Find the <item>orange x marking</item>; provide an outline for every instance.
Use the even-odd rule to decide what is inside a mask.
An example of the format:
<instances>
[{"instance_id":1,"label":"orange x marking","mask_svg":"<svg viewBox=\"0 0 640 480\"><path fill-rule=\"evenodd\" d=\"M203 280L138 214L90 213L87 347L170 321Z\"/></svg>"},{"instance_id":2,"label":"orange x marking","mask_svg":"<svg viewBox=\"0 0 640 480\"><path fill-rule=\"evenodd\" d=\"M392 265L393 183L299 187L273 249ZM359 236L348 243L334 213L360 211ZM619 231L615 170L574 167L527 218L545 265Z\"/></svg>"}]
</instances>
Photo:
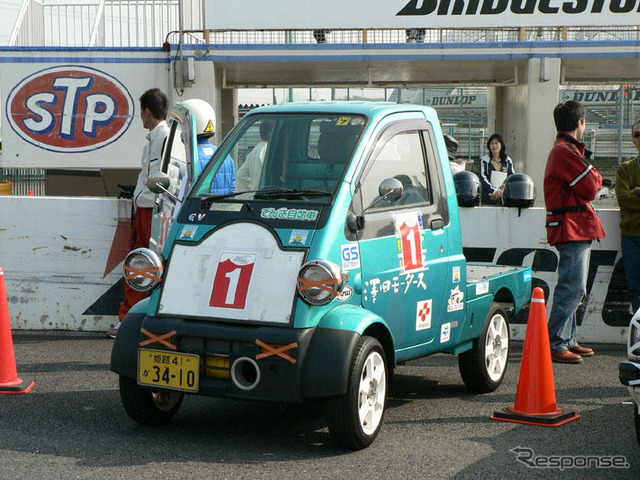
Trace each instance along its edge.
<instances>
[{"instance_id":1,"label":"orange x marking","mask_svg":"<svg viewBox=\"0 0 640 480\"><path fill-rule=\"evenodd\" d=\"M153 280L157 282L161 282L163 280L159 277L155 276L151 274L151 272L160 271L164 268L161 266L153 267L145 269L138 269L125 265L124 268L126 272L131 272L130 274L125 276L125 280L129 280L134 277L140 275L148 278Z\"/></svg>"},{"instance_id":2,"label":"orange x marking","mask_svg":"<svg viewBox=\"0 0 640 480\"><path fill-rule=\"evenodd\" d=\"M142 327L141 331L148 339L141 342L140 345L142 347L153 344L157 343L165 346L175 351L177 347L168 341L173 336L177 334L177 331L175 330L164 334L158 335L148 331Z\"/></svg>"},{"instance_id":3,"label":"orange x marking","mask_svg":"<svg viewBox=\"0 0 640 480\"><path fill-rule=\"evenodd\" d=\"M338 279L332 279L324 281L315 281L308 279L298 277L299 286L300 290L305 290L316 287L329 292L337 296L341 293L329 287L330 284L334 284L342 281Z\"/></svg>"},{"instance_id":4,"label":"orange x marking","mask_svg":"<svg viewBox=\"0 0 640 480\"><path fill-rule=\"evenodd\" d=\"M270 345L265 343L258 339L256 339L256 344L263 348L263 352L255 356L257 360L271 356L278 356L294 364L298 361L286 353L291 350L298 347L298 343L296 342L286 345Z\"/></svg>"}]
</instances>

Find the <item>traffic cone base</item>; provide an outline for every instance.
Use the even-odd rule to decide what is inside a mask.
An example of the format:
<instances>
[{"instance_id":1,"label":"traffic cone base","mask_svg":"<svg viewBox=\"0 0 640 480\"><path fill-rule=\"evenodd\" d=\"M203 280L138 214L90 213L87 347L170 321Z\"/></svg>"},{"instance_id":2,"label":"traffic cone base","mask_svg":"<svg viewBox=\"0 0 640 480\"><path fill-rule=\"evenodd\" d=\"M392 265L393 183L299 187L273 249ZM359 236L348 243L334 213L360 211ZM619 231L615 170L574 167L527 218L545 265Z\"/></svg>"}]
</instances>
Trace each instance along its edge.
<instances>
[{"instance_id":1,"label":"traffic cone base","mask_svg":"<svg viewBox=\"0 0 640 480\"><path fill-rule=\"evenodd\" d=\"M27 379L25 380L19 378L15 381L3 384L0 384L0 394L24 394L29 393L35 384L35 381L31 379Z\"/></svg>"},{"instance_id":2,"label":"traffic cone base","mask_svg":"<svg viewBox=\"0 0 640 480\"><path fill-rule=\"evenodd\" d=\"M560 408L558 413L553 414L533 415L513 412L511 407L507 407L502 411L495 411L493 415L489 418L493 420L541 426L552 427L560 426L580 418L580 415L573 412L565 412Z\"/></svg>"},{"instance_id":3,"label":"traffic cone base","mask_svg":"<svg viewBox=\"0 0 640 480\"><path fill-rule=\"evenodd\" d=\"M0 266L0 394L24 394L29 392L35 384L35 380L24 380L18 377L16 362L11 329L7 295L3 269Z\"/></svg>"},{"instance_id":4,"label":"traffic cone base","mask_svg":"<svg viewBox=\"0 0 640 480\"><path fill-rule=\"evenodd\" d=\"M516 396L515 404L500 411L495 411L491 419L501 421L553 427L563 425L581 417L574 412L565 412L557 406L556 400L555 387L544 295L543 289L536 287L533 291L520 372Z\"/></svg>"}]
</instances>

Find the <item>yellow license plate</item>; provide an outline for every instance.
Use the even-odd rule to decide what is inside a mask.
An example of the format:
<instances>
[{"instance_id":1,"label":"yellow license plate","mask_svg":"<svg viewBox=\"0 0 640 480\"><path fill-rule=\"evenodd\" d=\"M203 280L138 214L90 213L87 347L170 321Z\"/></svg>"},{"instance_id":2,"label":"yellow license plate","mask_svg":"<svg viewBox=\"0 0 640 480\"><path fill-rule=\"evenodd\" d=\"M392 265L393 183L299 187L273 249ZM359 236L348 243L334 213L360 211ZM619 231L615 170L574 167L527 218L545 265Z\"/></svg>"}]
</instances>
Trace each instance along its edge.
<instances>
[{"instance_id":1,"label":"yellow license plate","mask_svg":"<svg viewBox=\"0 0 640 480\"><path fill-rule=\"evenodd\" d=\"M199 387L199 368L200 364L199 355L179 353L149 349L139 349L138 376L138 383L142 385L187 391L197 391Z\"/></svg>"}]
</instances>

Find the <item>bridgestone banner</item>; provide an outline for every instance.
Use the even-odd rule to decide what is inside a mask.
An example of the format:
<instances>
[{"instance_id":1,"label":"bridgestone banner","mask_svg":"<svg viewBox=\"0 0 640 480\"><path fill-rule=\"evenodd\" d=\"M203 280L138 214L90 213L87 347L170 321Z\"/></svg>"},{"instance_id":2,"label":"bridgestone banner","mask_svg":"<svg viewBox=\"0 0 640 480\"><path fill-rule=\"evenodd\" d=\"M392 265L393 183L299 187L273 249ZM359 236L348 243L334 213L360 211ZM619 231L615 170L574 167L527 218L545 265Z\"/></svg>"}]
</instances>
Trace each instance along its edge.
<instances>
[{"instance_id":1,"label":"bridgestone banner","mask_svg":"<svg viewBox=\"0 0 640 480\"><path fill-rule=\"evenodd\" d=\"M408 28L443 28L589 26L627 26L640 24L640 0L348 0L205 0L205 28L224 30L234 29L245 30L255 29Z\"/></svg>"}]
</instances>

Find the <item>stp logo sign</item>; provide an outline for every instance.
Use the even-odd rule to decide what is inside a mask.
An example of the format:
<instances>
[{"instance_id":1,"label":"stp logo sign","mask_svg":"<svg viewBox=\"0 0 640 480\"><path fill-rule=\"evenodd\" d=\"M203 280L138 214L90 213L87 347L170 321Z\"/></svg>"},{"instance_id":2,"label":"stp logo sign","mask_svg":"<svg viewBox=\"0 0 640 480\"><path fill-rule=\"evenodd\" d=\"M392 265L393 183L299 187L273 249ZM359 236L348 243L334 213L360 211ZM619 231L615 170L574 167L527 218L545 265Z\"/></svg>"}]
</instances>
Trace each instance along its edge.
<instances>
[{"instance_id":1,"label":"stp logo sign","mask_svg":"<svg viewBox=\"0 0 640 480\"><path fill-rule=\"evenodd\" d=\"M79 66L66 66L45 69L35 73L24 79L10 92L5 109L7 118L13 130L27 142L44 149L57 152L77 153L95 150L114 142L128 129L134 115L134 103L130 94L118 80L105 73L91 68Z\"/></svg>"}]
</instances>

